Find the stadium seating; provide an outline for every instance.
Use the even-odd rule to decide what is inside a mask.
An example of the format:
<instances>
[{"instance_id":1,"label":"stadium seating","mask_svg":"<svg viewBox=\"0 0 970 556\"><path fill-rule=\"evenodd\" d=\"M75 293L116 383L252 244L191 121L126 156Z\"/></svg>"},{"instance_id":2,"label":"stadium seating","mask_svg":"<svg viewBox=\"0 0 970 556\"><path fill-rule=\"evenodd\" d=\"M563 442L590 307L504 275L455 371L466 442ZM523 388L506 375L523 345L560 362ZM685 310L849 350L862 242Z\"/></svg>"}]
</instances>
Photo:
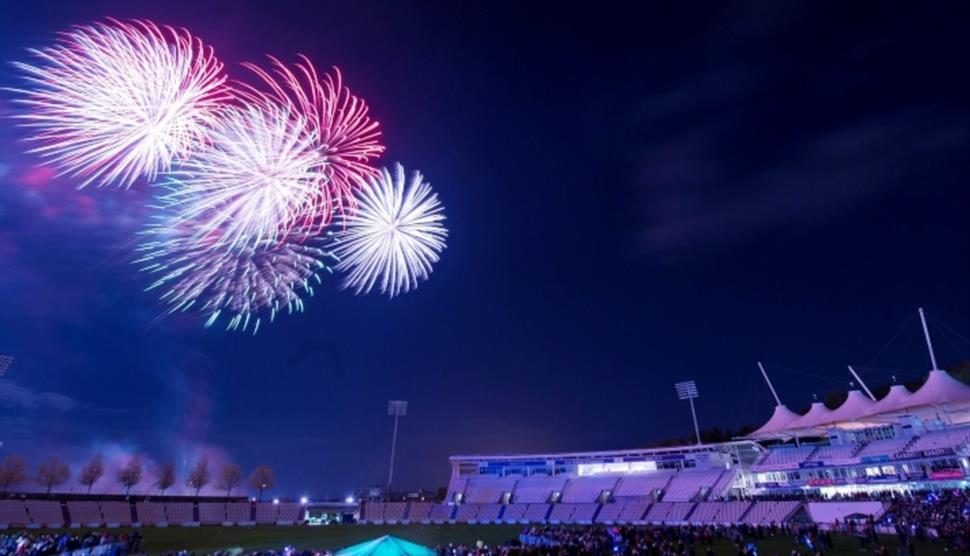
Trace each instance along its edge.
<instances>
[{"instance_id":1,"label":"stadium seating","mask_svg":"<svg viewBox=\"0 0 970 556\"><path fill-rule=\"evenodd\" d=\"M572 515L575 508L575 504L565 503L561 503L552 505L552 509L548 517L548 522L553 524L566 523L573 523L572 519Z\"/></svg>"},{"instance_id":2,"label":"stadium seating","mask_svg":"<svg viewBox=\"0 0 970 556\"><path fill-rule=\"evenodd\" d=\"M531 477L527 479L522 479L517 482L513 497L514 501L518 503L547 503L554 492L562 492L565 486L566 478L560 477Z\"/></svg>"},{"instance_id":3,"label":"stadium seating","mask_svg":"<svg viewBox=\"0 0 970 556\"><path fill-rule=\"evenodd\" d=\"M684 522L693 508L694 504L690 502L658 502L651 507L646 516L646 521L652 523L677 523Z\"/></svg>"},{"instance_id":4,"label":"stadium seating","mask_svg":"<svg viewBox=\"0 0 970 556\"><path fill-rule=\"evenodd\" d=\"M154 502L136 502L135 509L137 514L138 522L143 525L167 525L168 521L163 503Z\"/></svg>"},{"instance_id":5,"label":"stadium seating","mask_svg":"<svg viewBox=\"0 0 970 556\"><path fill-rule=\"evenodd\" d=\"M659 490L663 490L672 478L672 474L668 473L652 473L647 475L637 476L630 476L620 479L614 490L614 498L618 500L632 498L640 498L644 499L651 498L654 492Z\"/></svg>"},{"instance_id":6,"label":"stadium seating","mask_svg":"<svg viewBox=\"0 0 970 556\"><path fill-rule=\"evenodd\" d=\"M851 463L857 461L855 454L860 448L860 445L854 444L842 444L838 445L832 445L819 447L807 461L816 461L830 463Z\"/></svg>"},{"instance_id":7,"label":"stadium seating","mask_svg":"<svg viewBox=\"0 0 970 556\"><path fill-rule=\"evenodd\" d=\"M497 504L485 504L479 506L477 519L478 523L498 523L500 515L504 506L496 503Z\"/></svg>"},{"instance_id":8,"label":"stadium seating","mask_svg":"<svg viewBox=\"0 0 970 556\"><path fill-rule=\"evenodd\" d=\"M165 503L165 511L168 523L174 525L183 525L196 523L193 510L193 504L181 502L175 503Z\"/></svg>"},{"instance_id":9,"label":"stadium seating","mask_svg":"<svg viewBox=\"0 0 970 556\"><path fill-rule=\"evenodd\" d=\"M446 501L448 503L454 502L457 494L464 494L469 479L462 477L453 477L449 480Z\"/></svg>"},{"instance_id":10,"label":"stadium seating","mask_svg":"<svg viewBox=\"0 0 970 556\"><path fill-rule=\"evenodd\" d=\"M652 504L648 502L628 502L624 504L618 520L619 523L626 523L630 524L641 523L645 521L645 515Z\"/></svg>"},{"instance_id":11,"label":"stadium seating","mask_svg":"<svg viewBox=\"0 0 970 556\"><path fill-rule=\"evenodd\" d=\"M303 521L303 506L295 502L282 502L278 504L278 513L277 524L284 525L291 525Z\"/></svg>"},{"instance_id":12,"label":"stadium seating","mask_svg":"<svg viewBox=\"0 0 970 556\"><path fill-rule=\"evenodd\" d=\"M410 504L407 516L407 521L411 523L425 523L429 522L429 517L432 506L432 502L412 502Z\"/></svg>"},{"instance_id":13,"label":"stadium seating","mask_svg":"<svg viewBox=\"0 0 970 556\"><path fill-rule=\"evenodd\" d=\"M429 516L429 520L433 523L445 523L452 520L452 514L455 508L454 506L446 504L433 504Z\"/></svg>"},{"instance_id":14,"label":"stadium seating","mask_svg":"<svg viewBox=\"0 0 970 556\"><path fill-rule=\"evenodd\" d=\"M550 508L550 504L542 503L529 503L523 516L523 520L530 523L540 523L545 521Z\"/></svg>"},{"instance_id":15,"label":"stadium seating","mask_svg":"<svg viewBox=\"0 0 970 556\"><path fill-rule=\"evenodd\" d=\"M725 471L724 471L715 483L710 492L708 497L723 497L731 487L740 472L739 467L734 467Z\"/></svg>"},{"instance_id":16,"label":"stadium seating","mask_svg":"<svg viewBox=\"0 0 970 556\"><path fill-rule=\"evenodd\" d=\"M962 445L970 442L970 428L962 428L930 432L916 439L910 446L905 449L909 452L914 452L950 448L956 448Z\"/></svg>"},{"instance_id":17,"label":"stadium seating","mask_svg":"<svg viewBox=\"0 0 970 556\"><path fill-rule=\"evenodd\" d=\"M226 504L226 521L239 525L249 525L254 523L251 514L251 504L248 502L235 502Z\"/></svg>"},{"instance_id":18,"label":"stadium seating","mask_svg":"<svg viewBox=\"0 0 970 556\"><path fill-rule=\"evenodd\" d=\"M63 526L65 521L61 503L57 501L28 500L26 503L27 512L30 517L30 524L34 526L58 528Z\"/></svg>"},{"instance_id":19,"label":"stadium seating","mask_svg":"<svg viewBox=\"0 0 970 556\"><path fill-rule=\"evenodd\" d=\"M371 524L382 524L384 521L384 508L385 504L381 502L367 502L364 507L364 514L362 518L363 522Z\"/></svg>"},{"instance_id":20,"label":"stadium seating","mask_svg":"<svg viewBox=\"0 0 970 556\"><path fill-rule=\"evenodd\" d=\"M871 441L866 445L856 454L858 458L873 456L878 456L882 455L891 456L904 450L909 443L914 439L902 437L904 438L881 439Z\"/></svg>"},{"instance_id":21,"label":"stadium seating","mask_svg":"<svg viewBox=\"0 0 970 556\"><path fill-rule=\"evenodd\" d=\"M499 503L503 494L514 490L516 483L516 477L484 477L482 478L473 478L468 480L464 493L463 503L484 504Z\"/></svg>"},{"instance_id":22,"label":"stadium seating","mask_svg":"<svg viewBox=\"0 0 970 556\"><path fill-rule=\"evenodd\" d=\"M100 510L105 522L108 526L130 526L132 522L131 504L127 502L117 501L106 501L100 503Z\"/></svg>"},{"instance_id":23,"label":"stadium seating","mask_svg":"<svg viewBox=\"0 0 970 556\"><path fill-rule=\"evenodd\" d=\"M270 502L258 502L256 505L256 524L275 524L278 520L278 505Z\"/></svg>"},{"instance_id":24,"label":"stadium seating","mask_svg":"<svg viewBox=\"0 0 970 556\"><path fill-rule=\"evenodd\" d=\"M406 502L391 502L384 505L384 515L383 517L384 523L396 524L404 521L408 505Z\"/></svg>"},{"instance_id":25,"label":"stadium seating","mask_svg":"<svg viewBox=\"0 0 970 556\"><path fill-rule=\"evenodd\" d=\"M15 500L0 500L0 528L13 527L22 527L28 525L30 521L24 502Z\"/></svg>"},{"instance_id":26,"label":"stadium seating","mask_svg":"<svg viewBox=\"0 0 970 556\"><path fill-rule=\"evenodd\" d=\"M91 501L67 501L67 507L71 525L76 526L98 527L104 523L99 503Z\"/></svg>"},{"instance_id":27,"label":"stadium seating","mask_svg":"<svg viewBox=\"0 0 970 556\"><path fill-rule=\"evenodd\" d=\"M603 504L596 518L596 523L610 524L619 523L620 514L625 505L621 503L608 503Z\"/></svg>"},{"instance_id":28,"label":"stadium seating","mask_svg":"<svg viewBox=\"0 0 970 556\"><path fill-rule=\"evenodd\" d=\"M502 515L502 521L505 523L519 523L524 521L526 509L528 508L528 504L513 503L506 506L503 514Z\"/></svg>"},{"instance_id":29,"label":"stadium seating","mask_svg":"<svg viewBox=\"0 0 970 556\"><path fill-rule=\"evenodd\" d=\"M795 447L782 446L771 448L757 465L753 466L753 469L791 469L798 468L799 464L811 457L812 453L816 450L816 446L807 446Z\"/></svg>"},{"instance_id":30,"label":"stadium seating","mask_svg":"<svg viewBox=\"0 0 970 556\"><path fill-rule=\"evenodd\" d=\"M225 504L221 503L215 503L203 502L199 504L199 520L201 524L205 525L222 524L227 521Z\"/></svg>"},{"instance_id":31,"label":"stadium seating","mask_svg":"<svg viewBox=\"0 0 970 556\"><path fill-rule=\"evenodd\" d=\"M598 502L601 495L604 491L613 491L618 481L617 477L579 477L581 478L570 479L564 488L562 495L562 502L567 503L591 503Z\"/></svg>"},{"instance_id":32,"label":"stadium seating","mask_svg":"<svg viewBox=\"0 0 970 556\"><path fill-rule=\"evenodd\" d=\"M702 488L711 489L720 477L722 473L721 469L713 471L683 471L675 474L666 488L663 500L671 502L684 502L694 500Z\"/></svg>"},{"instance_id":33,"label":"stadium seating","mask_svg":"<svg viewBox=\"0 0 970 556\"><path fill-rule=\"evenodd\" d=\"M756 501L743 517L743 522L752 525L768 525L772 523L781 523L788 519L799 507L801 503L796 501Z\"/></svg>"},{"instance_id":34,"label":"stadium seating","mask_svg":"<svg viewBox=\"0 0 970 556\"><path fill-rule=\"evenodd\" d=\"M591 524L600 506L598 503L580 503L574 504L574 508L571 517L572 523L583 524Z\"/></svg>"},{"instance_id":35,"label":"stadium seating","mask_svg":"<svg viewBox=\"0 0 970 556\"><path fill-rule=\"evenodd\" d=\"M477 523L479 506L475 504L463 504L458 507L455 516L455 521L462 523Z\"/></svg>"},{"instance_id":36,"label":"stadium seating","mask_svg":"<svg viewBox=\"0 0 970 556\"><path fill-rule=\"evenodd\" d=\"M719 523L730 524L737 523L746 510L750 507L751 503L742 501L733 501L729 502L700 502L690 516L689 521L693 523Z\"/></svg>"}]
</instances>

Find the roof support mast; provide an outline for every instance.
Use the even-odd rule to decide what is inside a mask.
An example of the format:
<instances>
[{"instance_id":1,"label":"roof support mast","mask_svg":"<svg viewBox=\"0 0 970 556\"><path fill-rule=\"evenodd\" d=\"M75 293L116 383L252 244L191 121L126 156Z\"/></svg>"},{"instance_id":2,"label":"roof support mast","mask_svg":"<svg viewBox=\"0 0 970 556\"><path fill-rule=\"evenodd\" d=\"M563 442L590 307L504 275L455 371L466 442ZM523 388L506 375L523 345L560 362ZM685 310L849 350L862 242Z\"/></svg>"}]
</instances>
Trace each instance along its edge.
<instances>
[{"instance_id":1,"label":"roof support mast","mask_svg":"<svg viewBox=\"0 0 970 556\"><path fill-rule=\"evenodd\" d=\"M939 370L928 330L923 308L921 306L918 310L922 325L926 342L932 365L932 370Z\"/></svg>"},{"instance_id":2,"label":"roof support mast","mask_svg":"<svg viewBox=\"0 0 970 556\"><path fill-rule=\"evenodd\" d=\"M862 380L856 372L851 365L848 365L848 369L852 375L859 383L863 389L872 401L877 401L876 398L867 386Z\"/></svg>"},{"instance_id":3,"label":"roof support mast","mask_svg":"<svg viewBox=\"0 0 970 556\"><path fill-rule=\"evenodd\" d=\"M760 360L757 364L778 406L781 406L782 404L768 376Z\"/></svg>"}]
</instances>

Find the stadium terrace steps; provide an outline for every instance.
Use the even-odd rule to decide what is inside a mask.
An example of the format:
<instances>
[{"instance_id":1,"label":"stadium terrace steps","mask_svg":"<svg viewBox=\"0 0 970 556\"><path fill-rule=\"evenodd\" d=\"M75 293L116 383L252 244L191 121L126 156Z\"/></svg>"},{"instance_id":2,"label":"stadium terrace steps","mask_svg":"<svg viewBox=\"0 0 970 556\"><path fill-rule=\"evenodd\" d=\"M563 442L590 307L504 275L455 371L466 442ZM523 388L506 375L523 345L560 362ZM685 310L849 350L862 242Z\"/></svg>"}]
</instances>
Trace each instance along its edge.
<instances>
[{"instance_id":1,"label":"stadium terrace steps","mask_svg":"<svg viewBox=\"0 0 970 556\"><path fill-rule=\"evenodd\" d=\"M480 523L499 523L501 514L504 507L503 505L495 503L496 504L486 504L480 505L478 509L477 522Z\"/></svg>"},{"instance_id":2,"label":"stadium terrace steps","mask_svg":"<svg viewBox=\"0 0 970 556\"><path fill-rule=\"evenodd\" d=\"M817 448L816 446L786 447L771 448L760 461L752 467L752 470L793 469L797 469L799 465L811 458Z\"/></svg>"},{"instance_id":3,"label":"stadium terrace steps","mask_svg":"<svg viewBox=\"0 0 970 556\"><path fill-rule=\"evenodd\" d=\"M768 525L772 523L783 523L797 511L801 505L801 502L795 501L757 501L745 512L741 519L742 522L752 525Z\"/></svg>"},{"instance_id":4,"label":"stadium terrace steps","mask_svg":"<svg viewBox=\"0 0 970 556\"><path fill-rule=\"evenodd\" d=\"M715 471L684 471L674 474L666 488L663 500L669 502L688 502L694 500L703 488L711 489L721 476L723 471L717 470Z\"/></svg>"},{"instance_id":5,"label":"stadium terrace steps","mask_svg":"<svg viewBox=\"0 0 970 556\"><path fill-rule=\"evenodd\" d=\"M248 502L232 502L226 504L226 516L227 522L239 525L251 525L255 523L252 517L252 505Z\"/></svg>"},{"instance_id":6,"label":"stadium terrace steps","mask_svg":"<svg viewBox=\"0 0 970 556\"><path fill-rule=\"evenodd\" d=\"M67 501L67 508L70 519L70 523L72 527L86 526L89 527L100 527L104 522L99 504L93 501Z\"/></svg>"},{"instance_id":7,"label":"stadium terrace steps","mask_svg":"<svg viewBox=\"0 0 970 556\"><path fill-rule=\"evenodd\" d=\"M570 479L562 491L562 502L567 503L593 503L598 502L603 492L606 491L613 492L618 482L618 477L580 477Z\"/></svg>"},{"instance_id":8,"label":"stadium terrace steps","mask_svg":"<svg viewBox=\"0 0 970 556\"><path fill-rule=\"evenodd\" d=\"M751 502L741 501L732 501L730 502L700 502L695 509L690 515L689 521L692 523L705 524L721 523L726 524L737 523L750 506Z\"/></svg>"},{"instance_id":9,"label":"stadium terrace steps","mask_svg":"<svg viewBox=\"0 0 970 556\"><path fill-rule=\"evenodd\" d=\"M100 502L100 512L103 517L103 522L110 527L124 526L128 526L132 525L132 508L130 502L112 501ZM70 503L68 503L68 508L70 512Z\"/></svg>"},{"instance_id":10,"label":"stadium terrace steps","mask_svg":"<svg viewBox=\"0 0 970 556\"><path fill-rule=\"evenodd\" d=\"M452 521L454 512L456 508L455 506L446 504L433 504L429 514L429 520L433 523L439 524Z\"/></svg>"},{"instance_id":11,"label":"stadium terrace steps","mask_svg":"<svg viewBox=\"0 0 970 556\"><path fill-rule=\"evenodd\" d=\"M964 427L957 429L927 432L901 451L918 452L941 449L955 449L965 444L970 443L970 427Z\"/></svg>"},{"instance_id":12,"label":"stadium terrace steps","mask_svg":"<svg viewBox=\"0 0 970 556\"><path fill-rule=\"evenodd\" d=\"M807 461L828 462L832 463L849 464L858 462L857 452L861 450L862 446L858 444L842 444L840 445L834 445L822 446L817 449Z\"/></svg>"},{"instance_id":13,"label":"stadium terrace steps","mask_svg":"<svg viewBox=\"0 0 970 556\"><path fill-rule=\"evenodd\" d=\"M528 480L519 480L513 492L513 500L517 503L530 503L534 504L543 503L547 503L554 492L562 492L565 487L567 479L564 477L532 477Z\"/></svg>"},{"instance_id":14,"label":"stadium terrace steps","mask_svg":"<svg viewBox=\"0 0 970 556\"><path fill-rule=\"evenodd\" d=\"M489 477L485 478L475 478L469 479L465 488L463 495L463 503L482 504L499 503L504 493L514 491L517 481L516 477Z\"/></svg>"},{"instance_id":15,"label":"stadium terrace steps","mask_svg":"<svg viewBox=\"0 0 970 556\"><path fill-rule=\"evenodd\" d=\"M17 527L22 527L27 526L30 522L30 518L26 511L26 507L23 501L15 500L0 500L0 528L5 528L6 526Z\"/></svg>"},{"instance_id":16,"label":"stadium terrace steps","mask_svg":"<svg viewBox=\"0 0 970 556\"><path fill-rule=\"evenodd\" d=\"M61 502L55 501L28 500L25 504L27 512L30 517L30 525L36 527L60 528L64 525L66 521L63 508Z\"/></svg>"},{"instance_id":17,"label":"stadium terrace steps","mask_svg":"<svg viewBox=\"0 0 970 556\"><path fill-rule=\"evenodd\" d=\"M676 502L659 502L653 505L647 513L645 520L650 523L681 523L686 521L695 504L691 502Z\"/></svg>"},{"instance_id":18,"label":"stadium terrace steps","mask_svg":"<svg viewBox=\"0 0 970 556\"><path fill-rule=\"evenodd\" d=\"M740 472L739 467L734 467L724 471L712 487L709 494L709 497L722 497L729 490Z\"/></svg>"},{"instance_id":19,"label":"stadium terrace steps","mask_svg":"<svg viewBox=\"0 0 970 556\"><path fill-rule=\"evenodd\" d=\"M258 502L256 505L256 510L255 515L257 524L275 524L278 519L278 505L270 502Z\"/></svg>"},{"instance_id":20,"label":"stadium terrace steps","mask_svg":"<svg viewBox=\"0 0 970 556\"><path fill-rule=\"evenodd\" d=\"M622 478L616 486L614 493L614 498L619 500L628 498L641 499L652 499L655 492L664 490L669 484L673 477L673 473L653 473L642 476L631 476Z\"/></svg>"},{"instance_id":21,"label":"stadium terrace steps","mask_svg":"<svg viewBox=\"0 0 970 556\"><path fill-rule=\"evenodd\" d=\"M195 520L193 504L185 502L177 502L175 503L165 503L165 508L166 520L169 524L184 525L191 525L199 523Z\"/></svg>"},{"instance_id":22,"label":"stadium terrace steps","mask_svg":"<svg viewBox=\"0 0 970 556\"><path fill-rule=\"evenodd\" d=\"M292 525L303 520L303 508L301 504L294 502L281 502L278 506L278 515L276 523L280 525Z\"/></svg>"},{"instance_id":23,"label":"stadium terrace steps","mask_svg":"<svg viewBox=\"0 0 970 556\"><path fill-rule=\"evenodd\" d=\"M403 522L407 511L408 503L406 502L391 502L384 505L384 514L383 519L385 523L396 524Z\"/></svg>"},{"instance_id":24,"label":"stadium terrace steps","mask_svg":"<svg viewBox=\"0 0 970 556\"><path fill-rule=\"evenodd\" d=\"M891 456L897 453L905 451L909 445L915 441L915 438L893 438L891 439L880 439L871 441L867 444L856 454L859 458L873 456Z\"/></svg>"},{"instance_id":25,"label":"stadium terrace steps","mask_svg":"<svg viewBox=\"0 0 970 556\"><path fill-rule=\"evenodd\" d=\"M506 506L502 516L502 522L510 524L519 523L523 521L528 504L513 503Z\"/></svg>"},{"instance_id":26,"label":"stadium terrace steps","mask_svg":"<svg viewBox=\"0 0 970 556\"><path fill-rule=\"evenodd\" d=\"M407 516L407 521L411 523L429 523L430 521L429 517L433 504L430 502L411 502Z\"/></svg>"},{"instance_id":27,"label":"stadium terrace steps","mask_svg":"<svg viewBox=\"0 0 970 556\"><path fill-rule=\"evenodd\" d=\"M164 504L157 502L136 502L135 508L138 518L138 522L143 525L148 525L163 526L168 524L168 520L166 516Z\"/></svg>"},{"instance_id":28,"label":"stadium terrace steps","mask_svg":"<svg viewBox=\"0 0 970 556\"><path fill-rule=\"evenodd\" d=\"M545 503L529 503L523 516L523 520L529 523L543 523L547 521L549 513L551 512L551 504Z\"/></svg>"}]
</instances>

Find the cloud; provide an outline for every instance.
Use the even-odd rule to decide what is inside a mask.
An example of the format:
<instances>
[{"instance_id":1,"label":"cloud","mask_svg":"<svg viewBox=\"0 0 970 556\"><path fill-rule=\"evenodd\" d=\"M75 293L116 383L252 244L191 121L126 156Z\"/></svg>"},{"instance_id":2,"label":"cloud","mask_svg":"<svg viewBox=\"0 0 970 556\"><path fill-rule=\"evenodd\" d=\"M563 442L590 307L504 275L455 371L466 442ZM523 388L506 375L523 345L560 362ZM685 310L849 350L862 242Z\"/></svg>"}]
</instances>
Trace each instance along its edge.
<instances>
[{"instance_id":1,"label":"cloud","mask_svg":"<svg viewBox=\"0 0 970 556\"><path fill-rule=\"evenodd\" d=\"M68 411L80 408L81 404L76 400L66 395L55 392L38 391L28 387L22 386L10 380L2 380L0 384L0 404L10 407L32 410L47 410Z\"/></svg>"}]
</instances>

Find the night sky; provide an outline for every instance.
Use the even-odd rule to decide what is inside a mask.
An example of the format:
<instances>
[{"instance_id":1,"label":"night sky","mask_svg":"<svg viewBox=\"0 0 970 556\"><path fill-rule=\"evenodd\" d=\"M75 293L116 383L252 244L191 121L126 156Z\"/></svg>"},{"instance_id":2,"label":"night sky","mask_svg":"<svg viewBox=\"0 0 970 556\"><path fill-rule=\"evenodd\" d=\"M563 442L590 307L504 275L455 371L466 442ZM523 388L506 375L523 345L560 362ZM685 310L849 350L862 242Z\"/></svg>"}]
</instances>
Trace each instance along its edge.
<instances>
[{"instance_id":1,"label":"night sky","mask_svg":"<svg viewBox=\"0 0 970 556\"><path fill-rule=\"evenodd\" d=\"M0 3L0 86L21 85L8 61L27 59L26 48L48 45L57 31L106 16L146 18L187 28L214 47L233 77L246 77L239 63L306 53L319 67L339 66L353 91L368 100L388 148L381 161L423 170L447 209L450 243L432 277L416 291L392 300L321 287L302 315L282 318L254 335L203 329L198 317L157 318L163 308L130 261L153 189L141 181L131 189L84 189L23 152L25 131L14 126L9 91L0 97L0 347L16 359L0 386L0 455L17 452L34 462L54 454L76 465L101 450L115 462L136 451L156 462L190 463L201 452L251 468L265 462L278 471L277 496L340 496L385 479L391 429L386 400L409 399L411 413L400 423L398 487L436 487L447 483L449 454L631 448L690 432L689 409L675 398L674 381L696 379L701 427L762 423L774 406L754 364L765 360L785 403L796 409L848 383L847 362L863 367L871 385L921 375L929 366L915 317L918 305L934 316L941 365L970 359L970 320L970 78L967 71L967 3L666 3L637 11L601 4L574 11L549 11L541 2L143 2L6 2Z\"/></svg>"}]
</instances>

